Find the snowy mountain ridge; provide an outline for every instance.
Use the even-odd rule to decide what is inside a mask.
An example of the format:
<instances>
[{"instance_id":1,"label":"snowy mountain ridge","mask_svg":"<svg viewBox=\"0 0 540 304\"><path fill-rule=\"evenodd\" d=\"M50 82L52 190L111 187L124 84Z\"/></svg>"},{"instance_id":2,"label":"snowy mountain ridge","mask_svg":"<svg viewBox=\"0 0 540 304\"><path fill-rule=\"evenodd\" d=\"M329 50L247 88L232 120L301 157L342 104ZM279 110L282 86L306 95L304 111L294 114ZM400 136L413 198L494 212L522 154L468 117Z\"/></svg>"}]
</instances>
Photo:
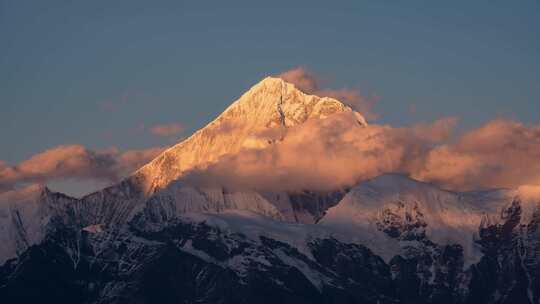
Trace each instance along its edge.
<instances>
[{"instance_id":1,"label":"snowy mountain ridge","mask_svg":"<svg viewBox=\"0 0 540 304\"><path fill-rule=\"evenodd\" d=\"M388 174L363 182L353 188L333 207L329 208L320 222L316 225L341 240L365 245L379 255L388 258L400 253L402 245L410 245L407 240L400 240L386 234L380 223L403 224L408 221L413 224L413 220L405 218L420 213L425 225L422 231L427 237L439 244L461 244L464 248L464 252L467 265L477 262L482 255L475 243L475 232L486 223L495 224L501 221L501 213L508 204L520 196L518 190L498 190L468 193L459 193L442 190L432 185L416 181L400 175ZM59 217L82 228L93 225L110 225L123 223L115 220L119 213L113 209L105 210L93 207L91 202L80 201L51 191L42 186L31 186L22 190L1 194L0 199L0 228L3 244L2 261L14 257L17 252L22 252L31 245L42 241L52 218ZM262 194L252 191L226 193L221 189L198 189L188 185L173 183L170 187L150 197L143 205L139 206L130 218L137 216L155 224L165 224L188 214L245 212L262 215L276 221L296 221L285 216L277 207ZM523 206L533 206L534 202L523 201ZM523 222L532 220L523 217Z\"/></svg>"},{"instance_id":2,"label":"snowy mountain ridge","mask_svg":"<svg viewBox=\"0 0 540 304\"><path fill-rule=\"evenodd\" d=\"M0 267L0 296L15 300L20 294L17 290L25 290L28 277L38 278L44 267L53 267L65 274L52 281L68 285L92 303L110 302L121 303L123 298L141 298L140 292L147 293L144 304L162 294L168 298L197 300L204 303L215 303L207 297L228 298L227 292L218 286L233 283L239 296L249 302L271 303L283 296L290 304L300 295L309 303L331 303L332 299L344 303L534 303L540 295L538 287L540 266L540 208L534 211L531 218L521 217L521 210L534 203L519 199L519 191L499 190L465 193L450 192L400 175L390 174L360 183L349 191L338 204L330 208L320 222L313 224L289 222L265 213L273 208L248 210L233 204L218 210L213 206L206 211L196 204L205 202L190 197L211 195L214 203L223 203L239 194L206 192L177 185L175 191L186 192L175 197L173 202L167 199L169 193L157 200L148 200L127 223L106 224L109 216L104 209L101 216L79 202L37 186L3 196L0 204L3 216L8 209L9 217L0 217L0 227L11 229L22 240L31 240L21 247L19 241L14 243L19 258L10 260ZM269 289L274 296L259 297L249 291ZM156 291L148 280L159 282L167 289ZM35 203L43 205L40 212L27 212ZM238 298L234 297L225 303L238 303ZM15 219L23 224L9 227ZM13 239L2 239L3 244L9 244ZM179 295L171 291L178 288L183 291ZM194 294L187 292L193 288L199 291ZM174 280L169 290L167 280ZM39 291L38 296L50 291ZM173 265L183 265L179 270ZM186 287L180 282L190 282Z\"/></svg>"}]
</instances>

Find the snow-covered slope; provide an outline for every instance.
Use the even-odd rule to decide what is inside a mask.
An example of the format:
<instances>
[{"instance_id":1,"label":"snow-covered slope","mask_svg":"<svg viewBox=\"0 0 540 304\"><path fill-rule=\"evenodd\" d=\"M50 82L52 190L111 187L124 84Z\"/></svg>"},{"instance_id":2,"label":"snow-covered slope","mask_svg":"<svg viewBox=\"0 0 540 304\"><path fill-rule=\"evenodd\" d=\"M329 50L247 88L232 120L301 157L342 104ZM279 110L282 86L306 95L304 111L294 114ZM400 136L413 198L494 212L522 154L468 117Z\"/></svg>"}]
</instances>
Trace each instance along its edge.
<instances>
[{"instance_id":1,"label":"snow-covered slope","mask_svg":"<svg viewBox=\"0 0 540 304\"><path fill-rule=\"evenodd\" d=\"M329 207L338 203L345 194L345 190L326 193L317 193L305 191L296 193L278 192L259 192L252 190L231 190L224 187L196 187L180 180L176 180L148 198L144 204L145 217L161 222L165 222L180 218L183 214L199 212L210 213L219 213L236 210L256 213L280 221L312 224L318 221Z\"/></svg>"},{"instance_id":2,"label":"snow-covered slope","mask_svg":"<svg viewBox=\"0 0 540 304\"><path fill-rule=\"evenodd\" d=\"M224 188L197 188L179 181L175 181L160 191L151 196L145 203L144 213L145 217L150 218L152 222L160 222L165 223L175 219L187 213L203 212L220 213L229 210L242 210L254 212L277 220L285 220L284 215L272 204L255 191L229 191Z\"/></svg>"},{"instance_id":3,"label":"snow-covered slope","mask_svg":"<svg viewBox=\"0 0 540 304\"><path fill-rule=\"evenodd\" d=\"M29 246L40 243L44 238L48 231L50 221L55 212L74 202L76 200L58 193L54 193L45 187L38 185L33 185L24 188L6 192L0 194L0 264L2 264L8 259L16 257L16 255L25 251Z\"/></svg>"},{"instance_id":4,"label":"snow-covered slope","mask_svg":"<svg viewBox=\"0 0 540 304\"><path fill-rule=\"evenodd\" d=\"M401 252L402 247L408 247L423 236L438 244L460 244L463 248L467 266L478 261L482 255L475 241L479 227L485 222L496 223L500 221L502 210L510 205L520 193L510 190L497 190L477 192L461 193L443 190L431 184L420 182L401 175L387 174L361 183L352 189L338 205L329 209L320 224L336 228L346 235L352 235L354 240L367 246L383 257L389 258Z\"/></svg>"}]
</instances>

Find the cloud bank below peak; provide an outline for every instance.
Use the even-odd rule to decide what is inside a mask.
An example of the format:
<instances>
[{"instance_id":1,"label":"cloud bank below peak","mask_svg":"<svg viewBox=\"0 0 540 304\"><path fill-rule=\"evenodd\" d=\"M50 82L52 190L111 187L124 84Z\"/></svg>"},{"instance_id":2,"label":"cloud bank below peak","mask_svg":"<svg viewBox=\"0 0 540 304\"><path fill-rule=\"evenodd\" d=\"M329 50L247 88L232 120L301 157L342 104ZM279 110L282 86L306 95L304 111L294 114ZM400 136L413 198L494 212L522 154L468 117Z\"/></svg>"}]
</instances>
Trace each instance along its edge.
<instances>
[{"instance_id":1,"label":"cloud bank below peak","mask_svg":"<svg viewBox=\"0 0 540 304\"><path fill-rule=\"evenodd\" d=\"M423 160L433 146L447 139L455 122L453 118L442 119L429 124L423 124L408 128L396 128L386 125L375 125L359 126L353 117L347 113L339 113L322 120L311 119L300 125L289 128L281 141L264 149L245 149L236 154L223 157L220 161L206 169L192 172L185 179L189 182L209 186L224 185L231 188L252 188L260 190L279 191L317 190L326 191L352 185L362 180L385 173L394 172L407 173L420 170Z\"/></svg>"},{"instance_id":2,"label":"cloud bank below peak","mask_svg":"<svg viewBox=\"0 0 540 304\"><path fill-rule=\"evenodd\" d=\"M0 161L0 191L9 190L21 185L35 183L46 183L61 180L86 180L115 182L149 161L163 151L164 147L157 147L139 150L130 150L122 152L115 148L104 150L92 150L80 145L60 145L36 154L14 166L10 166L4 162Z\"/></svg>"},{"instance_id":3,"label":"cloud bank below peak","mask_svg":"<svg viewBox=\"0 0 540 304\"><path fill-rule=\"evenodd\" d=\"M407 127L396 127L380 124L359 125L350 113L330 114L326 119L309 119L302 123L283 130L268 129L248 136L252 143L266 143L262 145L242 145L240 152L214 157L207 167L192 170L182 177L187 182L205 186L223 186L231 188L276 191L323 191L352 186L363 180L387 173L401 173L416 179L437 184L447 189L464 191L489 188L519 188L536 189L540 182L540 126L524 124L513 120L499 119L488 121L479 127L456 135L453 130L457 122L457 117L448 117L428 123L420 123ZM106 150L92 150L80 145L61 145L39 153L20 163L12 166L0 160L0 192L28 183L46 183L62 180L103 181L114 183L158 156L165 148L160 147L122 152L114 148ZM310 94L333 97L347 103L362 114L369 113L374 100L363 97L358 90L341 89L337 90L324 88L317 76L303 68L296 68L278 75L284 80L292 83L299 89ZM173 123L155 126L147 130L156 135L167 137L181 133L184 129L182 124ZM225 123L211 130L212 137L219 133L229 138L239 131L231 124ZM195 157L200 157L202 151L196 150ZM157 175L164 173L158 170Z\"/></svg>"},{"instance_id":4,"label":"cloud bank below peak","mask_svg":"<svg viewBox=\"0 0 540 304\"><path fill-rule=\"evenodd\" d=\"M498 119L489 122L478 128L465 133L454 142L444 144L431 149L425 158L425 165L421 170L413 172L413 176L419 179L440 183L451 189L473 190L479 188L516 188L523 185L540 185L540 126L534 125L528 125L510 120Z\"/></svg>"},{"instance_id":5,"label":"cloud bank below peak","mask_svg":"<svg viewBox=\"0 0 540 304\"><path fill-rule=\"evenodd\" d=\"M303 124L290 129L282 141L265 149L246 149L237 154L224 157L217 163L203 170L193 171L184 179L189 182L207 186L223 185L232 188L249 188L266 191L325 191L354 185L363 180L387 173L401 173L423 181L435 183L446 189L465 191L490 188L518 188L525 185L540 185L540 127L527 125L509 120L494 120L458 136L453 136L452 131L458 119L451 117L403 128L374 124L359 128L345 115L335 114L324 120L310 120Z\"/></svg>"}]
</instances>

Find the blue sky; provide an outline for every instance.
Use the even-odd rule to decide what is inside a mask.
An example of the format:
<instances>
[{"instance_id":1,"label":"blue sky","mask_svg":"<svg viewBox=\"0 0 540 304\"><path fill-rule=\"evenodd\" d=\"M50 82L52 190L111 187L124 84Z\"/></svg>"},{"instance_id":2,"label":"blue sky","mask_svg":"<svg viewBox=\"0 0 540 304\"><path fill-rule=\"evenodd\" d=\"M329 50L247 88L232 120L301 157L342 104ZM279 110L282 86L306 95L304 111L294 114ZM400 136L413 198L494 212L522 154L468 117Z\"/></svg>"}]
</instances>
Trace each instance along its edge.
<instances>
[{"instance_id":1,"label":"blue sky","mask_svg":"<svg viewBox=\"0 0 540 304\"><path fill-rule=\"evenodd\" d=\"M374 110L381 115L377 122L399 126L449 116L458 116L462 128L476 126L492 118L505 117L529 123L539 123L540 106L540 2L536 1L409 1L398 4L384 1L267 1L263 3L228 1L155 1L109 1L0 1L0 134L1 140L0 159L13 165L41 151L62 144L81 144L92 149L103 149L114 146L122 150L167 145L207 123L243 92L266 75L276 74L297 66L306 67L327 81L329 88L352 87L380 98ZM184 134L176 137L159 137L142 130L165 123L180 123L186 127Z\"/></svg>"}]
</instances>

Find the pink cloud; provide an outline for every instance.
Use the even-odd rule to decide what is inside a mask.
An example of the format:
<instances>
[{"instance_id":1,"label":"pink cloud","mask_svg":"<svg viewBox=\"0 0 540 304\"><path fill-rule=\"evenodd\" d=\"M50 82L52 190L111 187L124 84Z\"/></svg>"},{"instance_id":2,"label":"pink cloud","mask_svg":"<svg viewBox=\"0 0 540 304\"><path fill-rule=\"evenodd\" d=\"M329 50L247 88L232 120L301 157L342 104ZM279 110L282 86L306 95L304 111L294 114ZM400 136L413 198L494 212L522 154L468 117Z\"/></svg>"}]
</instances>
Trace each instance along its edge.
<instances>
[{"instance_id":1,"label":"pink cloud","mask_svg":"<svg viewBox=\"0 0 540 304\"><path fill-rule=\"evenodd\" d=\"M166 149L163 147L155 147L146 149L138 150L129 150L124 152L120 154L118 158L121 165L129 171L136 169L144 165L156 157Z\"/></svg>"},{"instance_id":2,"label":"pink cloud","mask_svg":"<svg viewBox=\"0 0 540 304\"><path fill-rule=\"evenodd\" d=\"M482 126L467 133L454 142L449 143L433 148L426 157L424 168L413 174L420 179L434 181L444 185L448 188L470 190L478 188L499 187L515 188L527 184L540 184L540 126L528 126L518 122L499 119L487 123Z\"/></svg>"},{"instance_id":3,"label":"pink cloud","mask_svg":"<svg viewBox=\"0 0 540 304\"><path fill-rule=\"evenodd\" d=\"M312 119L303 124L288 129L285 137L280 141L263 149L245 149L236 154L223 157L219 162L205 170L192 172L186 179L190 182L207 185L224 185L231 188L248 188L266 191L294 191L307 190L324 191L353 185L359 181L389 172L398 172L407 173L421 166L422 160L429 151L431 146L448 136L452 118L409 128L395 128L379 125L359 126L351 113L333 114L324 120Z\"/></svg>"},{"instance_id":4,"label":"pink cloud","mask_svg":"<svg viewBox=\"0 0 540 304\"><path fill-rule=\"evenodd\" d=\"M116 112L126 108L128 105L132 104L138 100L141 94L142 93L132 90L128 90L115 97L97 102L98 107L104 111L111 112Z\"/></svg>"},{"instance_id":5,"label":"pink cloud","mask_svg":"<svg viewBox=\"0 0 540 304\"><path fill-rule=\"evenodd\" d=\"M165 124L153 126L154 127L150 128L150 132L155 135L162 136L169 136L176 135L182 133L185 129L184 125L183 125L179 123L171 123L169 124Z\"/></svg>"},{"instance_id":6,"label":"pink cloud","mask_svg":"<svg viewBox=\"0 0 540 304\"><path fill-rule=\"evenodd\" d=\"M450 190L470 190L482 188L515 188L525 185L540 185L540 127L507 120L495 120L456 137L451 135L457 119L453 117L445 118L429 123L423 123L404 128L396 128L386 125L370 125L360 128L347 114L335 114L324 120L310 119L304 124L290 128L283 139L266 148L246 149L236 154L223 157L215 164L206 169L192 172L185 180L204 185L223 185L233 188L245 188L274 191L331 190L353 185L363 180L387 173L403 173L420 180L436 183Z\"/></svg>"},{"instance_id":7,"label":"pink cloud","mask_svg":"<svg viewBox=\"0 0 540 304\"><path fill-rule=\"evenodd\" d=\"M330 190L354 185L362 180L386 173L404 173L418 179L439 184L448 189L459 190L499 187L515 188L527 185L540 185L540 126L528 125L508 120L494 120L456 137L450 136L457 119L452 117L404 128L396 128L386 125L359 126L349 113L334 114L323 120L311 119L302 124L289 128L284 138L265 148L246 148L239 153L222 157L218 162L205 169L192 171L185 179L190 182L205 185L221 185L233 188L246 188L271 191ZM0 191L7 190L20 184L38 182L42 183L58 180L83 180L116 181L148 162L164 150L160 147L140 150L119 151L116 147L104 150L91 150L79 145L61 145L39 153L15 166L0 161ZM227 127L220 131L226 133L231 132Z\"/></svg>"},{"instance_id":8,"label":"pink cloud","mask_svg":"<svg viewBox=\"0 0 540 304\"><path fill-rule=\"evenodd\" d=\"M0 162L0 189L7 189L15 187L19 184L32 183L44 183L54 180L72 179L77 180L104 180L112 182L117 181L140 166L148 162L159 154L165 148L159 147L140 150L129 150L122 153L115 148L94 151L86 148L80 145L61 145L36 154L15 166L10 167L4 162Z\"/></svg>"}]
</instances>

